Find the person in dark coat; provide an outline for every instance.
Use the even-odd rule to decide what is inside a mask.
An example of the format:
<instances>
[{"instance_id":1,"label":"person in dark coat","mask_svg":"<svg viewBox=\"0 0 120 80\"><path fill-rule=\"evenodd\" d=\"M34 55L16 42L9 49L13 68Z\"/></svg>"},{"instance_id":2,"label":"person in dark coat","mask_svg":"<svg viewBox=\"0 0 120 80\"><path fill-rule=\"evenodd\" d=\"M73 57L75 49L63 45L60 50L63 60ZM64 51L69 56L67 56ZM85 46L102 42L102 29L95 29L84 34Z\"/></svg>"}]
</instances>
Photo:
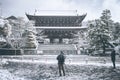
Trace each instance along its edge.
<instances>
[{"instance_id":1,"label":"person in dark coat","mask_svg":"<svg viewBox=\"0 0 120 80\"><path fill-rule=\"evenodd\" d=\"M113 68L115 69L116 68L115 63L116 58L116 54L115 50L112 50L111 55L111 60L113 64Z\"/></svg>"},{"instance_id":2,"label":"person in dark coat","mask_svg":"<svg viewBox=\"0 0 120 80\"><path fill-rule=\"evenodd\" d=\"M64 67L65 57L63 52L61 50L61 53L57 56L58 64L59 71L59 75L62 76L62 72L61 74L62 71L64 76L65 76L65 72Z\"/></svg>"}]
</instances>

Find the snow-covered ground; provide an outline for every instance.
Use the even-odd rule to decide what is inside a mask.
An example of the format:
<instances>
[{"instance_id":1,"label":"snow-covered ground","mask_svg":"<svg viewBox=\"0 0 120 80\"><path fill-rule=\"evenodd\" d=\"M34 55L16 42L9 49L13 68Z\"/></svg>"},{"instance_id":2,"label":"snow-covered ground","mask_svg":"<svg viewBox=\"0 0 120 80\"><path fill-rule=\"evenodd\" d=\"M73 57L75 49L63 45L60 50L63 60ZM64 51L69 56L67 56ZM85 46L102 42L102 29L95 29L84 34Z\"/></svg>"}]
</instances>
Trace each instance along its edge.
<instances>
[{"instance_id":1,"label":"snow-covered ground","mask_svg":"<svg viewBox=\"0 0 120 80\"><path fill-rule=\"evenodd\" d=\"M113 69L112 66L112 64L109 57L100 57L82 56L73 56L71 55L66 57L66 61L65 68L66 76L60 77L59 76L57 63L56 58L56 56L46 55L43 55L39 56L4 56L4 59L3 56L1 60L0 75L0 80L120 80L120 64L118 59L117 62L117 69ZM119 57L116 58L119 59ZM96 60L98 61L95 61Z\"/></svg>"},{"instance_id":2,"label":"snow-covered ground","mask_svg":"<svg viewBox=\"0 0 120 80\"><path fill-rule=\"evenodd\" d=\"M0 69L0 80L26 80L26 79L18 77L19 76L16 76L8 71L9 70Z\"/></svg>"}]
</instances>

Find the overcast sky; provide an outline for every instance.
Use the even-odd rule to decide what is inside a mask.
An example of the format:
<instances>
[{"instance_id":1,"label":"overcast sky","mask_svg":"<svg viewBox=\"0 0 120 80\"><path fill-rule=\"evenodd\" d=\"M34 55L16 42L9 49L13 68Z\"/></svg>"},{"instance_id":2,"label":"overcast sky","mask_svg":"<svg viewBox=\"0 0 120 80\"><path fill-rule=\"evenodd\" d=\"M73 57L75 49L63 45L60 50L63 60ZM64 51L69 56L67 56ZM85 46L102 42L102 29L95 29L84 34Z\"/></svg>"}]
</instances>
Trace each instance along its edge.
<instances>
[{"instance_id":1,"label":"overcast sky","mask_svg":"<svg viewBox=\"0 0 120 80\"><path fill-rule=\"evenodd\" d=\"M37 12L38 13L42 13L46 11L40 11L43 10L47 10L46 12L47 14L54 13L59 12L61 14L60 12L64 13L63 14L67 13L76 15L75 9L76 10L78 11L78 14L83 14L87 13L86 19L84 20L91 20L96 19L100 17L102 12L104 9L108 9L111 10L112 19L115 21L120 22L120 0L0 0L1 6L0 6L2 9L2 16L3 16L7 17L12 15L16 16L20 16L27 17L25 16L25 12L26 12L30 14L34 14L36 8ZM47 11L49 10L69 10L67 11Z\"/></svg>"}]
</instances>

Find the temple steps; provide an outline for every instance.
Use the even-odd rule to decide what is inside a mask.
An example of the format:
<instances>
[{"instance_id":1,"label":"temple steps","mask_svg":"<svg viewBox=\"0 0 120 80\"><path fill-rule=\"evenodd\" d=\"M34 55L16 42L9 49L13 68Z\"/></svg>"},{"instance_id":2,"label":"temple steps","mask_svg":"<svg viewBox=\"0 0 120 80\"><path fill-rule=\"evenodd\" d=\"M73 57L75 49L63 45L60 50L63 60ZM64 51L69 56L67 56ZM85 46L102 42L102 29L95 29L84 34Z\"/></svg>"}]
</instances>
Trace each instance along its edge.
<instances>
[{"instance_id":1,"label":"temple steps","mask_svg":"<svg viewBox=\"0 0 120 80\"><path fill-rule=\"evenodd\" d=\"M68 44L40 44L38 48L38 54L50 54L51 56L51 54L55 55L60 53L60 51L62 51L66 54L77 54L77 50L75 46L76 45Z\"/></svg>"},{"instance_id":2,"label":"temple steps","mask_svg":"<svg viewBox=\"0 0 120 80\"><path fill-rule=\"evenodd\" d=\"M45 44L40 44L38 48L40 50L76 50L75 45L69 44L47 44L43 45Z\"/></svg>"}]
</instances>

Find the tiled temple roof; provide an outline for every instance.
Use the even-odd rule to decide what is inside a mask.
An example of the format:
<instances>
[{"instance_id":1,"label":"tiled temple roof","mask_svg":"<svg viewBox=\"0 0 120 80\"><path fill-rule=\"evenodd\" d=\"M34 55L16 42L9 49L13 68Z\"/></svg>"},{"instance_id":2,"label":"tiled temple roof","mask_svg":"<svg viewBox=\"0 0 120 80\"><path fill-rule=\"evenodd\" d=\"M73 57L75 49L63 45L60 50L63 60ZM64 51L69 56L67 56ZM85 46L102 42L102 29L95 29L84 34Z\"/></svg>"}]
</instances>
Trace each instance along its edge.
<instances>
[{"instance_id":1,"label":"tiled temple roof","mask_svg":"<svg viewBox=\"0 0 120 80\"><path fill-rule=\"evenodd\" d=\"M31 20L35 21L35 26L54 26L52 27L57 26L55 27L59 26L57 27L63 26L68 27L81 26L81 23L86 16L86 14L79 16L78 15L74 16L44 16L32 15L26 14L26 16L27 16L29 20Z\"/></svg>"}]
</instances>

